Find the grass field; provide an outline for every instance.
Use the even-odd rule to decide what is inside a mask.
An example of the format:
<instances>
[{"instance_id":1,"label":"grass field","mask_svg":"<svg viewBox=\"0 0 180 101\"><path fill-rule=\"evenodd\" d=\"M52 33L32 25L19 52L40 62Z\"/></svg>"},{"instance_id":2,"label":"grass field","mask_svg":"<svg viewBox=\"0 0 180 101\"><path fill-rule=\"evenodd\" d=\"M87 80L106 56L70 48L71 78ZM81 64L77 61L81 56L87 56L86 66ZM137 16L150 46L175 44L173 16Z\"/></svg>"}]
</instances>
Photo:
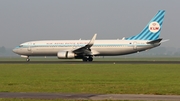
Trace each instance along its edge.
<instances>
[{"instance_id":1,"label":"grass field","mask_svg":"<svg viewBox=\"0 0 180 101\"><path fill-rule=\"evenodd\" d=\"M153 94L180 95L180 64L173 64L169 65L165 64L124 64L111 64L107 65L101 64L70 64L72 65L64 64L45 64L47 65L41 64L0 64L0 92L47 92L70 93L83 93L114 94Z\"/></svg>"}]
</instances>

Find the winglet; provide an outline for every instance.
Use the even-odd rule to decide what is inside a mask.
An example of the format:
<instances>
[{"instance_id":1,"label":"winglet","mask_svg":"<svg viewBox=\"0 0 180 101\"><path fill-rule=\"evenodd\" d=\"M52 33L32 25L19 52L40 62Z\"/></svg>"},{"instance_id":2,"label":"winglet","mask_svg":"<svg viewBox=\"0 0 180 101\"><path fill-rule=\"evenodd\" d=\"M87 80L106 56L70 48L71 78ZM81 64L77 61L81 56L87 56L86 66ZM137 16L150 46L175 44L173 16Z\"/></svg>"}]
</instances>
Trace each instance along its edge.
<instances>
[{"instance_id":1,"label":"winglet","mask_svg":"<svg viewBox=\"0 0 180 101\"><path fill-rule=\"evenodd\" d=\"M73 50L73 52L77 53L82 52L86 53L85 52L87 53L85 54L93 54L89 51L91 50L90 47L92 47L96 38L97 34L94 34L94 35L87 45L86 45L83 47ZM88 49L88 50L87 51L87 49Z\"/></svg>"},{"instance_id":2,"label":"winglet","mask_svg":"<svg viewBox=\"0 0 180 101\"><path fill-rule=\"evenodd\" d=\"M87 46L91 47L93 45L97 35L97 34L96 32L90 41L87 45Z\"/></svg>"}]
</instances>

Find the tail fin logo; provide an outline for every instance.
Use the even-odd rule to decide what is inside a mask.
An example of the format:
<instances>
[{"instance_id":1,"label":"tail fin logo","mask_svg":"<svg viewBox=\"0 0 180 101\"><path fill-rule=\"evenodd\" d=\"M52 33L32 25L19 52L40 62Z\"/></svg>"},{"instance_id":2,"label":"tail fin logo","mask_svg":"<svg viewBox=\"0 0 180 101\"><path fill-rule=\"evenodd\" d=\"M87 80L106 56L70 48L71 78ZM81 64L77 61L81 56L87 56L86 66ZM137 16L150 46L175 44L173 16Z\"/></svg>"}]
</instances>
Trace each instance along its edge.
<instances>
[{"instance_id":1,"label":"tail fin logo","mask_svg":"<svg viewBox=\"0 0 180 101\"><path fill-rule=\"evenodd\" d=\"M157 22L152 22L149 24L149 28L150 32L156 33L157 32L160 30L160 24Z\"/></svg>"},{"instance_id":2,"label":"tail fin logo","mask_svg":"<svg viewBox=\"0 0 180 101\"><path fill-rule=\"evenodd\" d=\"M128 40L157 40L159 38L161 29L162 27L163 22L165 13L165 10L159 10L158 12L150 21L140 33L134 36L127 38L125 39Z\"/></svg>"}]
</instances>

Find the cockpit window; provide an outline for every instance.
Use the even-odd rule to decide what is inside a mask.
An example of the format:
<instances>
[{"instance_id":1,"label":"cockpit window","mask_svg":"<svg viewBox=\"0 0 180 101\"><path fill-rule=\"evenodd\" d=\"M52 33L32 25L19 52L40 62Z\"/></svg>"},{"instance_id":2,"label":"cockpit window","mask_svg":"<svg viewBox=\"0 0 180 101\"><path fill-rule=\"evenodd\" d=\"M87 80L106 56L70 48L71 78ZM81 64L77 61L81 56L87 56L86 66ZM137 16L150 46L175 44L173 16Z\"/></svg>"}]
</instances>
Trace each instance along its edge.
<instances>
[{"instance_id":1,"label":"cockpit window","mask_svg":"<svg viewBox=\"0 0 180 101\"><path fill-rule=\"evenodd\" d=\"M21 47L23 47L23 45L18 46Z\"/></svg>"}]
</instances>

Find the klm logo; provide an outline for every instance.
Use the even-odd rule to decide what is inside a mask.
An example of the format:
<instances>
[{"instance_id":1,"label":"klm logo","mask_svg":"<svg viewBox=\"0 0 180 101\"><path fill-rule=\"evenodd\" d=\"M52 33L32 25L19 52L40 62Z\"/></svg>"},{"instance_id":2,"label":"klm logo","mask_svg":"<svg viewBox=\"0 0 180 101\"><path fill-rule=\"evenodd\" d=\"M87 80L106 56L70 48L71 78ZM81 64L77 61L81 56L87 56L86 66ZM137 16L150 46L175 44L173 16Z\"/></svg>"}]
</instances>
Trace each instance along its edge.
<instances>
[{"instance_id":1,"label":"klm logo","mask_svg":"<svg viewBox=\"0 0 180 101\"><path fill-rule=\"evenodd\" d=\"M157 32L160 30L160 26L158 22L152 22L149 24L149 28L150 32L156 33Z\"/></svg>"}]
</instances>

